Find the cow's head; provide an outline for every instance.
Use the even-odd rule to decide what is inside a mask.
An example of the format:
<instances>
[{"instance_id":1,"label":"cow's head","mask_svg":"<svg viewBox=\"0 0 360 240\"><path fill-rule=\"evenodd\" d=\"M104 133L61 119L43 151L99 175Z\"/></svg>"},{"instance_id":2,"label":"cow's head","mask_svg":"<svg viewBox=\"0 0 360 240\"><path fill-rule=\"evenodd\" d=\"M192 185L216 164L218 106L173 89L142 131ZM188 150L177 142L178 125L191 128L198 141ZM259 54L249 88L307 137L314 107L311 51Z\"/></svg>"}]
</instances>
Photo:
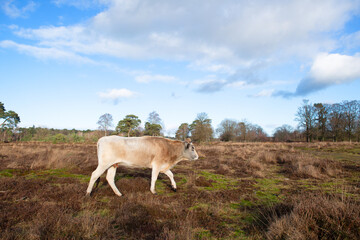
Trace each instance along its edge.
<instances>
[{"instance_id":1,"label":"cow's head","mask_svg":"<svg viewBox=\"0 0 360 240\"><path fill-rule=\"evenodd\" d=\"M184 153L184 157L190 160L196 160L198 159L198 155L193 144L192 143L190 138L187 138L184 142L185 148Z\"/></svg>"}]
</instances>

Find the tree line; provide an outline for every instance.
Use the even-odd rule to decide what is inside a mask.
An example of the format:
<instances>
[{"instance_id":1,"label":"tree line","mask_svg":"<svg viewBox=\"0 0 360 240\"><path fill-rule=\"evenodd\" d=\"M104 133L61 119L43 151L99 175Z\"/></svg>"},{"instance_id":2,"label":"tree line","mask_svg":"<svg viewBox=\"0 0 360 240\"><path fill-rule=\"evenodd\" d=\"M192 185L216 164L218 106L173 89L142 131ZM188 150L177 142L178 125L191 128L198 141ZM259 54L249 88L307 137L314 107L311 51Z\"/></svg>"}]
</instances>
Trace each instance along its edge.
<instances>
[{"instance_id":1,"label":"tree line","mask_svg":"<svg viewBox=\"0 0 360 240\"><path fill-rule=\"evenodd\" d=\"M222 121L218 128L215 131L212 125L212 121L206 112L200 112L191 124L187 123L181 123L175 134L175 138L179 140L184 140L189 137L191 137L193 141L200 142L209 142L215 139L215 133L218 133L220 141L265 141L269 139L261 127L244 121L239 122L235 120L226 119ZM158 114L155 111L149 114L148 120L145 124L145 129L143 129L139 126L142 121L135 115L127 115L124 119L120 120L113 134L121 135L130 137L131 136L140 136L144 135L157 136L163 136L162 130L163 126L162 121ZM106 132L108 128L112 126L112 118L110 114L105 114L100 117L98 123L102 130Z\"/></svg>"},{"instance_id":2,"label":"tree line","mask_svg":"<svg viewBox=\"0 0 360 240\"><path fill-rule=\"evenodd\" d=\"M112 135L120 135L130 137L147 135L152 136L163 136L163 131L164 125L159 115L155 110L149 114L148 120L145 122L145 126L144 130L140 125L141 121L138 116L132 114L126 115L123 119L119 121L115 129L115 131L109 130L114 126L113 119L112 115L108 113L101 115L97 123L100 130L104 131L105 136L109 134Z\"/></svg>"},{"instance_id":3,"label":"tree line","mask_svg":"<svg viewBox=\"0 0 360 240\"><path fill-rule=\"evenodd\" d=\"M356 100L348 101L343 101L339 103L335 103L331 104L327 103L310 103L309 100L303 100L302 105L298 108L295 119L299 124L297 130L288 125L284 125L276 129L274 135L274 139L277 141L300 141L304 140L308 142L315 141L331 141L335 142L340 141L360 141L360 101Z\"/></svg>"},{"instance_id":4,"label":"tree line","mask_svg":"<svg viewBox=\"0 0 360 240\"><path fill-rule=\"evenodd\" d=\"M305 141L309 142L314 141L360 141L360 101L355 100L332 104L320 103L311 104L308 100L303 100L302 105L298 108L295 119L299 124L296 129L289 125L285 124L275 129L273 137L269 137L259 125L253 124L245 120L240 121L232 119L224 119L215 130L213 127L212 122L206 112L198 113L193 123L181 123L175 134L175 138L181 140L191 137L193 141L200 142L209 142L215 139L222 141L252 142L257 141ZM158 113L154 111L150 113L142 128L140 118L133 114L126 115L123 119L119 120L115 128L112 114L106 113L100 116L97 122L98 126L98 130L86 130L82 131L73 129L69 130L65 129L61 130L36 127L22 128L16 127L20 121L19 115L12 110L6 111L4 104L0 102L0 133L1 141L47 141L55 143L60 142L96 142L100 137L108 135L119 135L129 137L149 135L147 136L164 136L164 124Z\"/></svg>"}]
</instances>

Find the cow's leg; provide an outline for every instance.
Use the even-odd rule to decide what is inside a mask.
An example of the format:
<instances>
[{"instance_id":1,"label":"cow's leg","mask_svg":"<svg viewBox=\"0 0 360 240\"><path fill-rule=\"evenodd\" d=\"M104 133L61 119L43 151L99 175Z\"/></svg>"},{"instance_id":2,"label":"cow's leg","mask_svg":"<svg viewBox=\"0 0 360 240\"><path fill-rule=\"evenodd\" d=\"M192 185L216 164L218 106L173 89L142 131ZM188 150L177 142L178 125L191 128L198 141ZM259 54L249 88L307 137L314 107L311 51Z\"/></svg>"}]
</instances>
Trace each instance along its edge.
<instances>
[{"instance_id":1,"label":"cow's leg","mask_svg":"<svg viewBox=\"0 0 360 240\"><path fill-rule=\"evenodd\" d=\"M159 172L160 172L158 167L157 166L153 166L152 169L151 184L150 191L154 194L156 194L155 188L155 184L158 177Z\"/></svg>"},{"instance_id":2,"label":"cow's leg","mask_svg":"<svg viewBox=\"0 0 360 240\"><path fill-rule=\"evenodd\" d=\"M90 179L88 187L86 193L87 191L86 195L90 195L91 192L94 184L97 179L103 174L106 169L105 167L98 165L98 166L95 171L92 172L91 179Z\"/></svg>"},{"instance_id":3,"label":"cow's leg","mask_svg":"<svg viewBox=\"0 0 360 240\"><path fill-rule=\"evenodd\" d=\"M121 196L122 196L122 195L118 189L117 188L115 184L115 177L116 171L116 167L112 166L107 170L107 174L106 178L109 184L113 190L116 195Z\"/></svg>"},{"instance_id":4,"label":"cow's leg","mask_svg":"<svg viewBox=\"0 0 360 240\"><path fill-rule=\"evenodd\" d=\"M176 192L176 183L174 179L173 173L169 170L168 170L164 172L170 179L172 187L172 190Z\"/></svg>"}]
</instances>

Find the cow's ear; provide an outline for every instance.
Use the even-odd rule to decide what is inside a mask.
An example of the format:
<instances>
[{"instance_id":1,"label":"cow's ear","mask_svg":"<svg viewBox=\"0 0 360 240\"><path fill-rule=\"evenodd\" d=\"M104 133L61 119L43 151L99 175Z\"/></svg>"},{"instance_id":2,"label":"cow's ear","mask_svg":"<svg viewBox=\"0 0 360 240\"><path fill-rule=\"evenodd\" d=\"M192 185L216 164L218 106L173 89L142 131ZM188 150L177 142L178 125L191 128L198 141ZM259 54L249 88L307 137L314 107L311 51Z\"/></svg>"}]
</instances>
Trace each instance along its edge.
<instances>
[{"instance_id":1,"label":"cow's ear","mask_svg":"<svg viewBox=\"0 0 360 240\"><path fill-rule=\"evenodd\" d=\"M189 138L186 138L185 141L187 143L191 143L193 141Z\"/></svg>"},{"instance_id":2,"label":"cow's ear","mask_svg":"<svg viewBox=\"0 0 360 240\"><path fill-rule=\"evenodd\" d=\"M185 143L185 149L189 149L189 148L191 144L186 142Z\"/></svg>"}]
</instances>

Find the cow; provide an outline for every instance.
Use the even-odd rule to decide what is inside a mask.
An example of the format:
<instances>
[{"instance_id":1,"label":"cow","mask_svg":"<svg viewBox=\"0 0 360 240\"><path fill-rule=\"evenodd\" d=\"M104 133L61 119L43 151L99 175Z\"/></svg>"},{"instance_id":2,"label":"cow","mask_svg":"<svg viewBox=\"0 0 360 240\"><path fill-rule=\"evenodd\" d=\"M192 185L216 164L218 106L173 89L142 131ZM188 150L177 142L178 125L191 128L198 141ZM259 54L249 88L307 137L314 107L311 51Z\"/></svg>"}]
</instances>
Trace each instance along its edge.
<instances>
[{"instance_id":1,"label":"cow","mask_svg":"<svg viewBox=\"0 0 360 240\"><path fill-rule=\"evenodd\" d=\"M99 139L97 144L98 164L97 168L92 173L86 193L87 196L90 196L94 184L101 175L107 170L107 174L106 178L110 186L116 195L123 196L117 188L114 181L116 172L116 168L120 165L130 167L151 168L152 170L150 191L154 194L156 194L155 185L159 172L165 173L170 179L173 191L176 191L176 183L174 180L173 173L169 170L179 162L183 160L198 160L198 155L192 143L190 138L188 138L184 141L173 140L160 137L133 137L107 136Z\"/></svg>"}]
</instances>

